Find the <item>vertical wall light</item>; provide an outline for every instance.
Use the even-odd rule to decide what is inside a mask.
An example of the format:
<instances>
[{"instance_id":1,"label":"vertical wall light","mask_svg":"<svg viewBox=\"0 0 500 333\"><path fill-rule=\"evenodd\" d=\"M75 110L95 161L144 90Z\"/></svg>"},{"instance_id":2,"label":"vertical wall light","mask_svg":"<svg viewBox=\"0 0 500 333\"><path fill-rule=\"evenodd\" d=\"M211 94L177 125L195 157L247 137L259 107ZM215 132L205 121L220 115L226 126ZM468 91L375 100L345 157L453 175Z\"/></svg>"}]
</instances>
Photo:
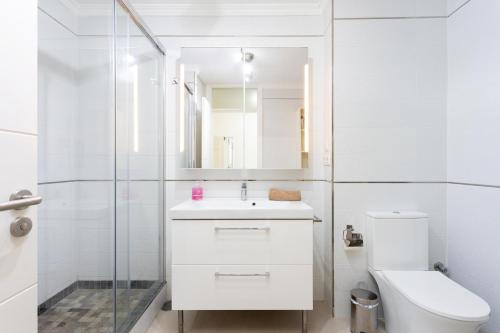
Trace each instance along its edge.
<instances>
[{"instance_id":1,"label":"vertical wall light","mask_svg":"<svg viewBox=\"0 0 500 333\"><path fill-rule=\"evenodd\" d=\"M133 93L133 150L135 153L139 152L139 104L138 97L139 99L138 84L138 66L134 64L131 68L132 75Z\"/></svg>"},{"instance_id":2,"label":"vertical wall light","mask_svg":"<svg viewBox=\"0 0 500 333\"><path fill-rule=\"evenodd\" d=\"M179 123L180 129L179 127L180 139L180 152L184 152L185 148L185 81L184 64L180 64L179 69Z\"/></svg>"},{"instance_id":3,"label":"vertical wall light","mask_svg":"<svg viewBox=\"0 0 500 333\"><path fill-rule=\"evenodd\" d=\"M310 81L309 72L309 64L305 64L304 67L304 152L309 152L309 113L310 105L309 86L310 84L309 79Z\"/></svg>"}]
</instances>

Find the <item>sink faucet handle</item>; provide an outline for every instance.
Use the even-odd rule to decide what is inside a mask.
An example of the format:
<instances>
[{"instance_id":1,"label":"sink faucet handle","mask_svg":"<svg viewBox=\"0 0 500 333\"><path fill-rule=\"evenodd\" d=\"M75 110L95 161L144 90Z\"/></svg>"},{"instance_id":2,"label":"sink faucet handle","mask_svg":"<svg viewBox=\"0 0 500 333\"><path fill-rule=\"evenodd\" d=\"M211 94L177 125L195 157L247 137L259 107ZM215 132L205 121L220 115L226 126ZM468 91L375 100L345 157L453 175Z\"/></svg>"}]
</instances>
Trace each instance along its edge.
<instances>
[{"instance_id":1,"label":"sink faucet handle","mask_svg":"<svg viewBox=\"0 0 500 333\"><path fill-rule=\"evenodd\" d=\"M247 183L245 182L243 182L241 186L241 199L242 201L246 201L247 199Z\"/></svg>"}]
</instances>

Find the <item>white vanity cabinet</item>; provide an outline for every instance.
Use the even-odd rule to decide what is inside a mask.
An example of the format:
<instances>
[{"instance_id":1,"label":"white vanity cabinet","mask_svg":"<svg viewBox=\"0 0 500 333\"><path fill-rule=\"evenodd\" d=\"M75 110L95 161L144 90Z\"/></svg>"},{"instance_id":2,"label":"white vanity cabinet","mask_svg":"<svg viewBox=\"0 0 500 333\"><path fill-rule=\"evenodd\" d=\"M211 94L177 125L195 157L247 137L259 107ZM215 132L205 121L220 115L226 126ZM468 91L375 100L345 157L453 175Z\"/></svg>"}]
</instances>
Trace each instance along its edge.
<instances>
[{"instance_id":1,"label":"white vanity cabinet","mask_svg":"<svg viewBox=\"0 0 500 333\"><path fill-rule=\"evenodd\" d=\"M238 199L224 199L220 198L197 201L186 201L172 208L169 213L172 224L172 310L178 310L179 320L179 332L183 332L183 310L302 310L302 332L307 330L306 310L313 310L313 209L303 202L271 201L264 199L242 201Z\"/></svg>"},{"instance_id":2,"label":"white vanity cabinet","mask_svg":"<svg viewBox=\"0 0 500 333\"><path fill-rule=\"evenodd\" d=\"M308 310L313 307L313 233L312 220L245 220L173 220L172 225L172 309L177 310Z\"/></svg>"}]
</instances>

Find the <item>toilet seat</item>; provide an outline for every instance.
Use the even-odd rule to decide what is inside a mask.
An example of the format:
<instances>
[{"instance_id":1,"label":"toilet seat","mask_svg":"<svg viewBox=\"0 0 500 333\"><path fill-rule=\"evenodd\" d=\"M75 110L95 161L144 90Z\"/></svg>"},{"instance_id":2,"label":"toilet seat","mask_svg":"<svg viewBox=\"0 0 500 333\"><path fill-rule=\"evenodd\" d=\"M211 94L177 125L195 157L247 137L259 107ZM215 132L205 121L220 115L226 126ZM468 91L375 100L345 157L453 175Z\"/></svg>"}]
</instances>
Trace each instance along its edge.
<instances>
[{"instance_id":1,"label":"toilet seat","mask_svg":"<svg viewBox=\"0 0 500 333\"><path fill-rule=\"evenodd\" d=\"M452 319L464 321L483 321L488 320L490 312L490 306L482 299L437 271L379 271L390 285L407 298L412 303L434 314Z\"/></svg>"}]
</instances>

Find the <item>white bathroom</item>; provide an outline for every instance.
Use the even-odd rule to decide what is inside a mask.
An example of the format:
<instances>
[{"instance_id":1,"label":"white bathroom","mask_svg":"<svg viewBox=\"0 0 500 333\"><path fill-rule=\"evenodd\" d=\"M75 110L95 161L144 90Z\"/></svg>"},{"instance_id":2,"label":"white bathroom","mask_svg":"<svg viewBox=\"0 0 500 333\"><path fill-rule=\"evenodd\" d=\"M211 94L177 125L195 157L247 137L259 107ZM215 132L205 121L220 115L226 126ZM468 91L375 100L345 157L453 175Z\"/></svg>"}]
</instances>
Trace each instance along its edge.
<instances>
[{"instance_id":1,"label":"white bathroom","mask_svg":"<svg viewBox=\"0 0 500 333\"><path fill-rule=\"evenodd\" d=\"M316 332L321 333L500 333L500 249L496 244L500 224L500 2L493 0L7 0L0 2L0 92L0 333Z\"/></svg>"}]
</instances>

